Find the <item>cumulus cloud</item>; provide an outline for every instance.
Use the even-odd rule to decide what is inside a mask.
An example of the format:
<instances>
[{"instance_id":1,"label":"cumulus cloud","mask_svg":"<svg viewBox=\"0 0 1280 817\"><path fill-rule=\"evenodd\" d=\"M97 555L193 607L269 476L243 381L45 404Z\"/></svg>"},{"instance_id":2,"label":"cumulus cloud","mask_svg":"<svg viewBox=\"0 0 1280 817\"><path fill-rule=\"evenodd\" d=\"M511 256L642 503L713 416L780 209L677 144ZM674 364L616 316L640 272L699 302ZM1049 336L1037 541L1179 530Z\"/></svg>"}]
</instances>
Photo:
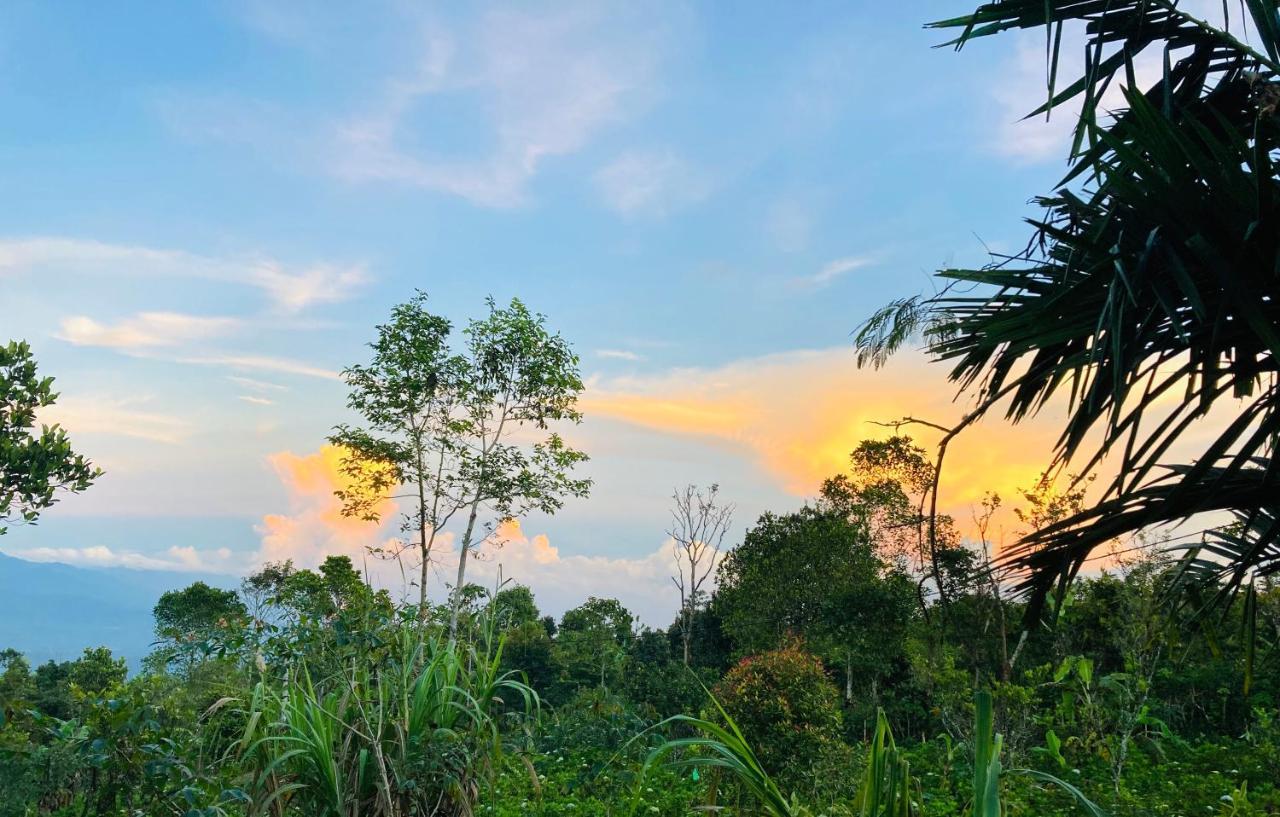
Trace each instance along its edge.
<instances>
[{"instance_id":1,"label":"cumulus cloud","mask_svg":"<svg viewBox=\"0 0 1280 817\"><path fill-rule=\"evenodd\" d=\"M632 557L560 553L545 534L528 535L517 521L501 526L479 551L468 572L468 581L491 587L501 578L527 585L533 590L542 610L558 613L580 604L591 596L615 597L649 624L656 626L669 624L678 606L678 597L671 584L673 557L669 541L657 543L653 552ZM440 557L446 564L456 564L456 552L450 539Z\"/></svg>"},{"instance_id":2,"label":"cumulus cloud","mask_svg":"<svg viewBox=\"0 0 1280 817\"><path fill-rule=\"evenodd\" d=\"M410 554L403 575L398 564L368 556L369 546L396 549L402 544L394 534L400 509L389 499L379 506L383 524L366 523L343 516L335 491L351 486L340 468L344 450L328 445L311 454L279 452L268 459L286 492L288 509L265 516L256 529L262 541L252 563L291 560L299 567L314 567L330 555L347 555L379 585L412 597L408 587L417 570ZM517 520L500 524L473 552L466 581L492 587L500 578L530 585L544 610L557 613L581 603L590 595L616 596L652 624L667 624L679 602L670 588L672 554L669 542L656 542L653 552L635 557L612 557L561 553L545 533L528 533ZM448 531L436 540L429 590L434 600L444 600L459 558L454 531Z\"/></svg>"},{"instance_id":3,"label":"cumulus cloud","mask_svg":"<svg viewBox=\"0 0 1280 817\"><path fill-rule=\"evenodd\" d=\"M379 503L376 508L383 520L382 524L366 522L342 515L342 505L334 492L351 489L353 485L341 467L346 451L338 446L325 445L313 454L300 455L286 451L270 454L268 461L286 492L288 508L282 512L265 515L256 529L262 541L255 561L260 563L291 560L301 567L315 567L331 554L349 555L357 565L363 561L367 547L384 543L391 539L398 512L396 504L389 499Z\"/></svg>"},{"instance_id":4,"label":"cumulus cloud","mask_svg":"<svg viewBox=\"0 0 1280 817\"><path fill-rule=\"evenodd\" d=\"M272 309L281 314L294 315L315 305L349 300L369 279L363 265L321 263L308 265L286 265L274 259L252 258L218 258L180 251L67 237L0 238L0 274L38 274L56 279L87 275L137 276L159 278L184 277L219 281L256 288L265 295Z\"/></svg>"},{"instance_id":5,"label":"cumulus cloud","mask_svg":"<svg viewBox=\"0 0 1280 817\"><path fill-rule=\"evenodd\" d=\"M144 312L113 324L104 324L85 316L75 316L62 319L57 338L79 346L92 346L128 350L170 346L225 334L241 324L237 319L226 317L207 317L168 312Z\"/></svg>"}]
</instances>

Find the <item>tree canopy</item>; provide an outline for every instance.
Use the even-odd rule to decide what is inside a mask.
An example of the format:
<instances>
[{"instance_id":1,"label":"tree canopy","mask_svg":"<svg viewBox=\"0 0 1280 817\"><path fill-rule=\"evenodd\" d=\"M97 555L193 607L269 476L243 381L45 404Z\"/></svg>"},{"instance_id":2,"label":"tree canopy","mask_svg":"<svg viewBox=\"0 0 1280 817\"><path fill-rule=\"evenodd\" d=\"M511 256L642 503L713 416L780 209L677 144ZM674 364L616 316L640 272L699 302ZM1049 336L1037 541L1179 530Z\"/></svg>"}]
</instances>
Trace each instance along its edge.
<instances>
[{"instance_id":1,"label":"tree canopy","mask_svg":"<svg viewBox=\"0 0 1280 817\"><path fill-rule=\"evenodd\" d=\"M29 343L12 341L0 348L0 535L12 522L34 524L42 511L56 502L58 491L79 492L87 489L102 473L83 456L74 451L65 430L57 425L43 425L36 431L37 412L54 404L58 396L53 390L53 377L39 377Z\"/></svg>"},{"instance_id":2,"label":"tree canopy","mask_svg":"<svg viewBox=\"0 0 1280 817\"><path fill-rule=\"evenodd\" d=\"M1280 474L1272 455L1280 424L1280 301L1280 184L1273 159L1280 148L1280 16L1271 0L1222 4L1223 25L1207 22L1171 0L1106 2L999 0L933 27L958 30L955 47L1010 29L1042 29L1046 39L1046 102L1029 115L1064 115L1067 102L1080 104L1068 171L1052 193L1038 199L1027 248L981 269L943 269L940 294L897 301L867 320L857 335L860 363L876 364L920 330L931 355L951 365L950 377L976 404L959 429L996 410L1018 423L1054 403L1067 406L1053 465L1085 474L1110 455L1116 472L1098 503L1030 534L1007 558L1035 602L1076 575L1096 547L1118 537L1209 512L1234 512L1240 523L1234 534L1213 536L1188 562L1188 574L1222 585L1227 592L1280 570ZM1085 68L1075 77L1059 77L1061 47L1080 38ZM1157 80L1139 87L1137 62L1147 57L1164 63Z\"/></svg>"}]
</instances>

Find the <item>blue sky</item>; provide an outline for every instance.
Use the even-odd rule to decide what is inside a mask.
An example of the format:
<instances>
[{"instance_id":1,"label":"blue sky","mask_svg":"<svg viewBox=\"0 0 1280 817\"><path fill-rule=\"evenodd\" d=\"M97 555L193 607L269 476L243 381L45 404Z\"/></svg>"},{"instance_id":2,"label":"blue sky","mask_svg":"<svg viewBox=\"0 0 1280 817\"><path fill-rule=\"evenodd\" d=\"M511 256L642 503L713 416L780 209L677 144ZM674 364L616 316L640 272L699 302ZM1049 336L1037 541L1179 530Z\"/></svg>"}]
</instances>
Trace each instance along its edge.
<instances>
[{"instance_id":1,"label":"blue sky","mask_svg":"<svg viewBox=\"0 0 1280 817\"><path fill-rule=\"evenodd\" d=\"M90 493L63 501L37 528L11 530L0 547L13 555L83 564L191 568L230 575L272 555L308 562L389 534L333 530L321 446L330 427L348 419L337 371L360 360L375 323L419 287L456 322L479 313L485 295L523 298L576 346L589 384L576 441L591 453L595 495L552 518L525 521L526 539L491 555L489 567L531 582L552 611L589 594L617 594L651 620L676 606L664 575L665 501L676 484L717 481L738 505L738 534L761 510L794 508L872 427L866 421L922 412L944 419L955 411L941 373L909 355L880 374L854 371L848 333L878 304L929 287L928 272L1021 244L1028 200L1060 176L1064 122L1016 122L1043 94L1041 43L1011 35L952 52L922 22L968 11L965 2L918 3L704 4L323 4L242 2L129 5L8 3L0 11L0 175L0 285L9 336L27 338L64 395L56 419L108 473ZM1031 430L977 437L954 490L957 504L1035 473L1043 436Z\"/></svg>"}]
</instances>

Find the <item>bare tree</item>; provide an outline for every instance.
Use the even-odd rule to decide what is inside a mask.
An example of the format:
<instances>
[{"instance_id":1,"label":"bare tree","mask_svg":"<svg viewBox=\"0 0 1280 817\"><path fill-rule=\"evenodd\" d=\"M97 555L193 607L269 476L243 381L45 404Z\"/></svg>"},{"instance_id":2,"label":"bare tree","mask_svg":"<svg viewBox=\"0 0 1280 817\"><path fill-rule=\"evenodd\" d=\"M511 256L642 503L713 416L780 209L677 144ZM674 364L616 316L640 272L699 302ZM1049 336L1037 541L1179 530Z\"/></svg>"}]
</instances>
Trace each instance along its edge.
<instances>
[{"instance_id":1,"label":"bare tree","mask_svg":"<svg viewBox=\"0 0 1280 817\"><path fill-rule=\"evenodd\" d=\"M713 484L705 491L691 484L673 493L672 526L667 532L671 538L676 572L671 578L680 593L680 611L678 621L681 633L684 664L688 666L696 612L706 596L703 587L718 564L721 547L732 521L734 506L719 500L719 485Z\"/></svg>"}]
</instances>

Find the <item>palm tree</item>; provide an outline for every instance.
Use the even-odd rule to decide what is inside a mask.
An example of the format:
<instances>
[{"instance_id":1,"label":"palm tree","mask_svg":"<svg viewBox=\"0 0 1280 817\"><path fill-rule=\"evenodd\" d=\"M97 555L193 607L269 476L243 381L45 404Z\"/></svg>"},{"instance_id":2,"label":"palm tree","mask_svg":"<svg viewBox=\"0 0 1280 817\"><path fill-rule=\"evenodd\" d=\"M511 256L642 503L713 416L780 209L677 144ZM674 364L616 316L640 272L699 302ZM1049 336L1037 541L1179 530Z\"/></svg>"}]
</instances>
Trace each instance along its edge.
<instances>
[{"instance_id":1,"label":"palm tree","mask_svg":"<svg viewBox=\"0 0 1280 817\"><path fill-rule=\"evenodd\" d=\"M1222 19L1212 23L1186 12L1176 0L995 0L966 16L931 24L960 31L953 46L1010 29L1042 29L1046 35L1047 101L1030 115L1048 115L1070 100L1081 105L1067 173L1051 194L1039 199L1027 248L981 269L944 269L937 274L947 283L937 295L900 300L880 310L858 329L856 340L860 365L882 365L890 353L920 332L932 357L951 364L949 378L977 405L954 432L997 410L1015 423L1034 415L1051 402L1068 407L1052 464L1085 475L1107 455L1119 466L1097 505L1024 537L1003 560L1030 595L1034 617L1047 594L1071 581L1097 546L1128 534L1198 518L1203 528L1221 524L1223 511L1237 516L1231 535L1207 534L1184 561L1184 575L1214 584L1221 600L1280 569L1280 465L1274 457L1280 418L1280 191L1275 164L1280 148L1280 17L1277 0L1236 0L1222 3ZM1083 34L1085 69L1069 82L1058 76L1060 50ZM1143 54L1164 64L1159 79L1145 89L1137 85L1135 63ZM1236 416L1226 423L1204 422L1211 409L1239 400Z\"/></svg>"}]
</instances>

